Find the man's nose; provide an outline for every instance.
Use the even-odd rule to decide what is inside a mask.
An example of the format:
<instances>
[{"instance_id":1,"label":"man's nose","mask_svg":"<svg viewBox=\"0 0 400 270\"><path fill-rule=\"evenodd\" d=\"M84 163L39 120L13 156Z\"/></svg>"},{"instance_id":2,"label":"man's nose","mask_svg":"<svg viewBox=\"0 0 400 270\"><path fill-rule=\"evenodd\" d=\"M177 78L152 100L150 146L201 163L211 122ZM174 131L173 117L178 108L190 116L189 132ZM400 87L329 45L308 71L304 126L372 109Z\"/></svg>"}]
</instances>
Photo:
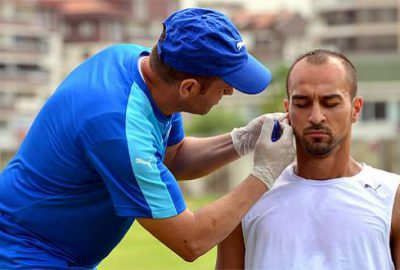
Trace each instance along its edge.
<instances>
[{"instance_id":1,"label":"man's nose","mask_svg":"<svg viewBox=\"0 0 400 270\"><path fill-rule=\"evenodd\" d=\"M233 93L233 88L231 87L228 88L224 90L224 95L232 95Z\"/></svg>"},{"instance_id":2,"label":"man's nose","mask_svg":"<svg viewBox=\"0 0 400 270\"><path fill-rule=\"evenodd\" d=\"M322 110L321 109L320 105L316 105L318 104L314 105L313 106L311 112L309 116L309 122L313 124L318 124L323 122L326 120Z\"/></svg>"}]
</instances>

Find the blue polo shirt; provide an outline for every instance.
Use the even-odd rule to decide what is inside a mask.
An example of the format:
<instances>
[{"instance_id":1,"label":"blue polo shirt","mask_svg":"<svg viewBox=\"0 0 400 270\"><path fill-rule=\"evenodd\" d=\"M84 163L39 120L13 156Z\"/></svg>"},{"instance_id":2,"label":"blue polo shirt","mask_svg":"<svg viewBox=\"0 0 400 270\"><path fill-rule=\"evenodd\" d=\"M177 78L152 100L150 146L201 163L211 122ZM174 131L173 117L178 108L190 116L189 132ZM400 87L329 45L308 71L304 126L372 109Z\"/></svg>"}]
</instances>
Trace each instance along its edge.
<instances>
[{"instance_id":1,"label":"blue polo shirt","mask_svg":"<svg viewBox=\"0 0 400 270\"><path fill-rule=\"evenodd\" d=\"M148 48L126 44L111 46L90 58L80 65L64 80L39 113L18 152L0 175L0 269L23 268L52 269L91 269L101 262L120 241L137 217L165 218L177 215L186 208L181 191L173 175L163 163L166 147L179 143L184 137L181 113L175 113L170 116L163 115L156 105L138 70L138 57L150 54Z\"/></svg>"}]
</instances>

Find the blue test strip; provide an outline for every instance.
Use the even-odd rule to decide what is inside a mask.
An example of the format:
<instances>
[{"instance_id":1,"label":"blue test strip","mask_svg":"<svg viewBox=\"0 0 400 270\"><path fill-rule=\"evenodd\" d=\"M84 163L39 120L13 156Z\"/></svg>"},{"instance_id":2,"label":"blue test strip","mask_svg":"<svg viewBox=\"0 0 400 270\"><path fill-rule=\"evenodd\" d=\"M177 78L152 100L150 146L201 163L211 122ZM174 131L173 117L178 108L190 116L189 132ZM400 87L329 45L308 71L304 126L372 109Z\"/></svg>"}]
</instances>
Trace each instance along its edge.
<instances>
[{"instance_id":1,"label":"blue test strip","mask_svg":"<svg viewBox=\"0 0 400 270\"><path fill-rule=\"evenodd\" d=\"M271 137L271 141L274 142L278 140L280 138L281 134L281 129L280 124L278 120L274 120L274 125Z\"/></svg>"}]
</instances>

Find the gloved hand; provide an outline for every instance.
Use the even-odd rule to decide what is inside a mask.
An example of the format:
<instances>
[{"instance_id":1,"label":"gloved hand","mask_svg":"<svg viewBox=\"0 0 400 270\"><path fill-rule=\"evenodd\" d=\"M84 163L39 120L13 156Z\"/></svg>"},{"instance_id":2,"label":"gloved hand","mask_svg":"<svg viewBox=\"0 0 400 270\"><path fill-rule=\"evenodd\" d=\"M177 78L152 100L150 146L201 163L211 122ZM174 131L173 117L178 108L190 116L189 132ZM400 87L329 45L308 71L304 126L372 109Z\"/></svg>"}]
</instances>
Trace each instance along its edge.
<instances>
[{"instance_id":1,"label":"gloved hand","mask_svg":"<svg viewBox=\"0 0 400 270\"><path fill-rule=\"evenodd\" d=\"M250 122L245 126L240 128L234 128L231 132L231 136L234 148L240 156L243 156L254 150L257 140L260 134L261 130L263 124L266 119L278 119L276 120L281 121L286 117L287 113L270 113L259 116Z\"/></svg>"},{"instance_id":2,"label":"gloved hand","mask_svg":"<svg viewBox=\"0 0 400 270\"><path fill-rule=\"evenodd\" d=\"M292 127L287 124L287 121L280 122L282 133L281 137L275 142L270 141L274 124L274 120L271 118L267 118L262 127L261 133L258 139L255 147L253 168L251 174L266 184L268 190L270 190L278 177L287 166L294 160L295 154L295 148L293 144L293 132Z\"/></svg>"}]
</instances>

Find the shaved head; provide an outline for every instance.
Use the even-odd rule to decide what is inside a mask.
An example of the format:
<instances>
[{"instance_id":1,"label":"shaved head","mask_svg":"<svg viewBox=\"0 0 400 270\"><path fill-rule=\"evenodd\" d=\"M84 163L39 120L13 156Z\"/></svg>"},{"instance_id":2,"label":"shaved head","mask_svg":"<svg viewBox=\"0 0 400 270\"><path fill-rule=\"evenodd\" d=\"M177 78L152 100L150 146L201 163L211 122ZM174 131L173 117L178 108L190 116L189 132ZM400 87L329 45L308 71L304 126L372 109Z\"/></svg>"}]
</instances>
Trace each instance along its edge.
<instances>
[{"instance_id":1,"label":"shaved head","mask_svg":"<svg viewBox=\"0 0 400 270\"><path fill-rule=\"evenodd\" d=\"M299 61L305 59L308 63L316 65L321 65L329 62L331 58L337 59L341 62L345 70L349 83L351 86L351 98L354 98L356 96L358 87L357 84L357 75L355 67L347 57L340 53L324 49L318 49L306 53L298 57L293 63L290 67L288 73L286 83L286 88L288 99L289 96L290 77L293 69Z\"/></svg>"}]
</instances>

